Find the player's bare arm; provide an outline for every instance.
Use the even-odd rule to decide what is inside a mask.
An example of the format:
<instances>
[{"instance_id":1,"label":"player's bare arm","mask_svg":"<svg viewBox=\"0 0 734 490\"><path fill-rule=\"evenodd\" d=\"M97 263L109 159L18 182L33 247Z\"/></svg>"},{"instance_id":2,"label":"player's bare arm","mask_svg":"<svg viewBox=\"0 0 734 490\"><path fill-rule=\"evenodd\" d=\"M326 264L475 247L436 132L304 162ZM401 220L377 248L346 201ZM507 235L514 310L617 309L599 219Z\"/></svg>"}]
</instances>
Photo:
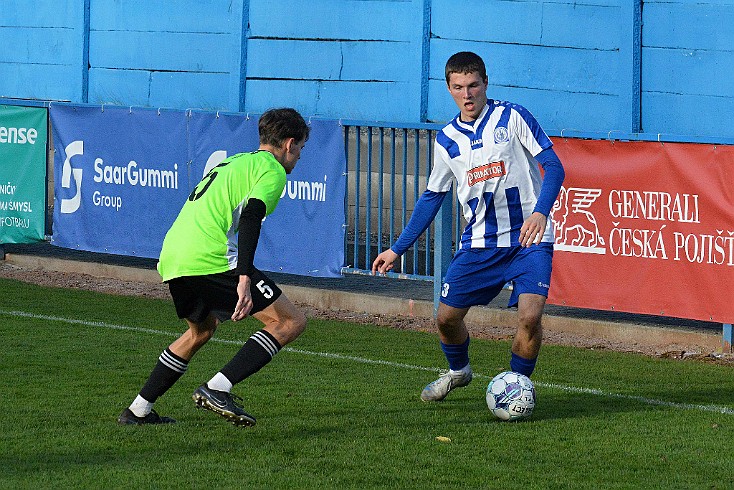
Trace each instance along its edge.
<instances>
[{"instance_id":1,"label":"player's bare arm","mask_svg":"<svg viewBox=\"0 0 734 490\"><path fill-rule=\"evenodd\" d=\"M373 275L377 273L384 274L390 270L394 267L394 262L399 256L391 249L387 249L378 255L375 259L372 265L372 273Z\"/></svg>"},{"instance_id":2,"label":"player's bare arm","mask_svg":"<svg viewBox=\"0 0 734 490\"><path fill-rule=\"evenodd\" d=\"M524 248L534 244L539 244L542 240L547 224L547 217L543 214L539 212L534 212L531 216L526 219L523 224L520 231L520 243Z\"/></svg>"},{"instance_id":3,"label":"player's bare arm","mask_svg":"<svg viewBox=\"0 0 734 490\"><path fill-rule=\"evenodd\" d=\"M231 318L234 321L238 321L244 319L250 312L253 306L253 303L250 290L251 280L248 275L239 275L239 282L237 288L238 298L239 298L236 306Z\"/></svg>"}]
</instances>

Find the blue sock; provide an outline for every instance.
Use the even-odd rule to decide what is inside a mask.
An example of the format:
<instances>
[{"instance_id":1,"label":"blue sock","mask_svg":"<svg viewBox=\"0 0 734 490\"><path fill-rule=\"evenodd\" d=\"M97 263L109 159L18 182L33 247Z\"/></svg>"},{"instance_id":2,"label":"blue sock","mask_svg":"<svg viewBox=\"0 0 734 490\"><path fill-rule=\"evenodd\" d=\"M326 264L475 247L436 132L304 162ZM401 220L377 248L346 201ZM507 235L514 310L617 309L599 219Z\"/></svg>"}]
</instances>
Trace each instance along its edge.
<instances>
[{"instance_id":1,"label":"blue sock","mask_svg":"<svg viewBox=\"0 0 734 490\"><path fill-rule=\"evenodd\" d=\"M530 377L534 370L537 362L537 358L530 360L517 355L513 352L511 355L510 367L512 371L522 374L526 376Z\"/></svg>"},{"instance_id":2,"label":"blue sock","mask_svg":"<svg viewBox=\"0 0 734 490\"><path fill-rule=\"evenodd\" d=\"M441 341L441 347L448 361L450 370L458 371L466 367L469 363L468 347L470 342L470 337L467 337L466 341L461 344L445 344Z\"/></svg>"}]
</instances>

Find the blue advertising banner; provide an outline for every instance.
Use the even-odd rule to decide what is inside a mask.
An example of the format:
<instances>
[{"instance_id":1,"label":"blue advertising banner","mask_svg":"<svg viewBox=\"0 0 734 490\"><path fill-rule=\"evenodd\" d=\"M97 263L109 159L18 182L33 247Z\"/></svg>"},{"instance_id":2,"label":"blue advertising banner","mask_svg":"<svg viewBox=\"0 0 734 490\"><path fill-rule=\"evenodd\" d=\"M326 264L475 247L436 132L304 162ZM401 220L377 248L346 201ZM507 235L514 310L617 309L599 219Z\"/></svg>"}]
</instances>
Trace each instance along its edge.
<instances>
[{"instance_id":1,"label":"blue advertising banner","mask_svg":"<svg viewBox=\"0 0 734 490\"><path fill-rule=\"evenodd\" d=\"M164 111L144 109L96 106L51 105L50 110L55 151L54 167L55 189L52 244L68 248L124 255L157 258L166 232L177 215L191 188L188 174L186 113L182 111Z\"/></svg>"},{"instance_id":2,"label":"blue advertising banner","mask_svg":"<svg viewBox=\"0 0 734 490\"><path fill-rule=\"evenodd\" d=\"M229 156L258 148L257 118L249 118L243 115L58 104L50 107L55 153L54 168L55 188L52 244L68 248L124 255L157 258L165 235L192 189L210 169ZM309 140L295 169L290 175L277 209L264 222L254 264L262 270L325 277L340 275L344 254L344 200L346 189L346 165L341 128L337 121L312 121Z\"/></svg>"},{"instance_id":3,"label":"blue advertising banner","mask_svg":"<svg viewBox=\"0 0 734 490\"><path fill-rule=\"evenodd\" d=\"M310 137L294 170L288 177L286 187L277 208L264 222L255 258L255 266L262 270L321 277L335 277L340 275L343 264L345 223L344 201L346 189L346 164L342 131L337 121L311 121ZM227 157L242 152L256 150L258 145L257 119L238 115L224 115L208 113L192 113L189 126L192 184L196 184L207 171Z\"/></svg>"}]
</instances>

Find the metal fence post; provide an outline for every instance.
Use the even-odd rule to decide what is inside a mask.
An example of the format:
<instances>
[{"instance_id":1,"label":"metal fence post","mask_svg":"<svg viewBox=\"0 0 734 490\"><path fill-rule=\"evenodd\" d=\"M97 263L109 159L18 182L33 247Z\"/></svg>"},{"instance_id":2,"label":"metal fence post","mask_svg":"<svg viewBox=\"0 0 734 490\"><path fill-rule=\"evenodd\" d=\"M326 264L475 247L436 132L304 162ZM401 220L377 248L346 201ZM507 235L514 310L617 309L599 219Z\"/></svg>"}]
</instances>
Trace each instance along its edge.
<instances>
[{"instance_id":1,"label":"metal fence post","mask_svg":"<svg viewBox=\"0 0 734 490\"><path fill-rule=\"evenodd\" d=\"M732 353L733 341L732 337L734 333L732 324L723 324L723 331L722 346L723 352L728 353Z\"/></svg>"},{"instance_id":2,"label":"metal fence post","mask_svg":"<svg viewBox=\"0 0 734 490\"><path fill-rule=\"evenodd\" d=\"M453 235L452 220L453 214L452 203L453 195L450 191L444 200L434 223L434 257L433 272L434 294L434 306L433 310L435 318L437 313L443 280L445 273L453 255L452 239Z\"/></svg>"}]
</instances>

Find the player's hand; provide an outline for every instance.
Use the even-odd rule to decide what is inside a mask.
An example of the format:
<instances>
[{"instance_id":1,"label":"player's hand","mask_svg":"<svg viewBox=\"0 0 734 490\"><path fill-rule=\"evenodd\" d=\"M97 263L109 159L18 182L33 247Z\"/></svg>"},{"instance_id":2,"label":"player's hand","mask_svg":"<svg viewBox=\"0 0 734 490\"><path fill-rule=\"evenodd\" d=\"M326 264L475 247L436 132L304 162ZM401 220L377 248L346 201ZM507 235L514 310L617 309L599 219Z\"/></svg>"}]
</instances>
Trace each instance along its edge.
<instances>
[{"instance_id":1,"label":"player's hand","mask_svg":"<svg viewBox=\"0 0 734 490\"><path fill-rule=\"evenodd\" d=\"M541 241L545 232L547 221L547 217L543 214L539 212L534 212L523 224L520 231L520 244L524 247L528 247L533 244L539 244Z\"/></svg>"},{"instance_id":2,"label":"player's hand","mask_svg":"<svg viewBox=\"0 0 734 490\"><path fill-rule=\"evenodd\" d=\"M372 265L372 274L374 275L379 272L380 274L384 274L388 271L392 269L394 265L394 261L399 257L392 249L387 249L378 255L374 261Z\"/></svg>"},{"instance_id":3,"label":"player's hand","mask_svg":"<svg viewBox=\"0 0 734 490\"><path fill-rule=\"evenodd\" d=\"M249 276L245 275L239 275L239 282L237 287L238 301L231 319L234 321L238 321L244 319L252 309L253 305L250 288L251 281Z\"/></svg>"}]
</instances>

